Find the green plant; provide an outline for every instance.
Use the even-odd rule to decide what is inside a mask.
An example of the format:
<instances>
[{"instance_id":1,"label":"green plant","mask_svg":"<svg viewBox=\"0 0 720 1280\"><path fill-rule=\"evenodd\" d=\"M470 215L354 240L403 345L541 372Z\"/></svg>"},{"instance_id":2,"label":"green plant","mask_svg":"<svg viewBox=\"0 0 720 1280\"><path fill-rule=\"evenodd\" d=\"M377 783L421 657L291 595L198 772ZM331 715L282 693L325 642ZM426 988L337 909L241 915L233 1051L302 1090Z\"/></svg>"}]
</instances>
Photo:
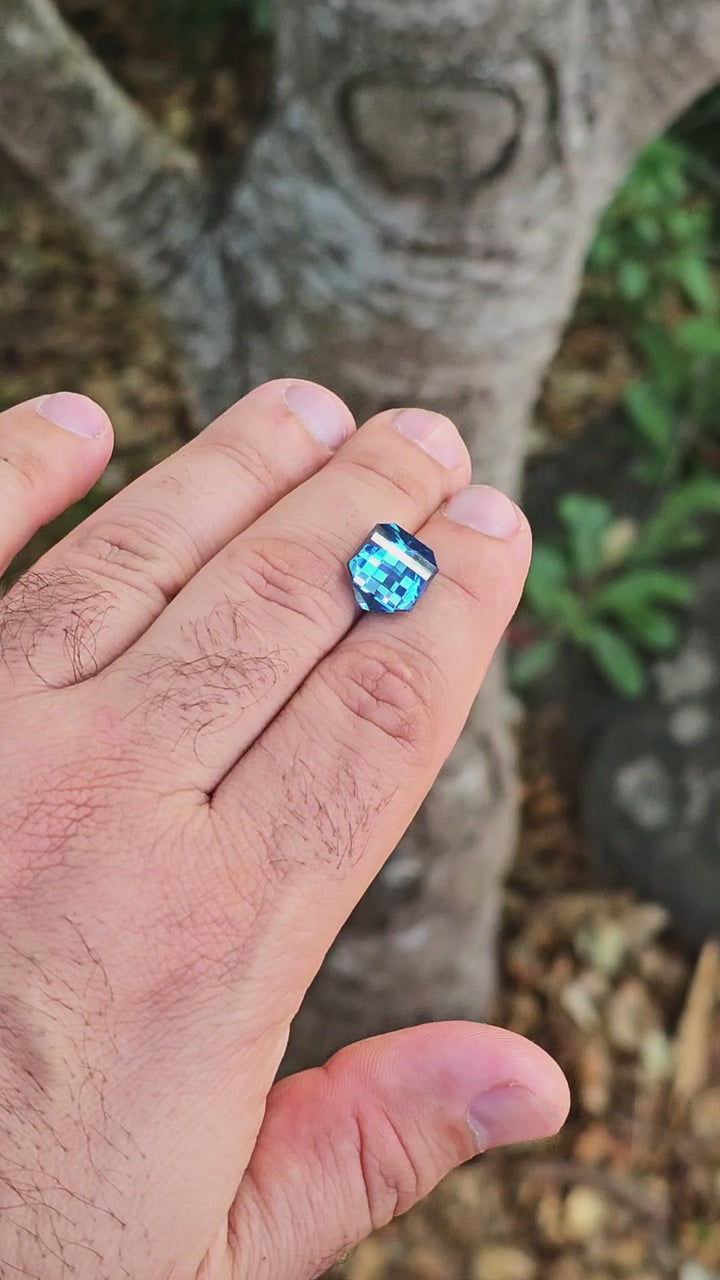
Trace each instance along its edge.
<instances>
[{"instance_id":1,"label":"green plant","mask_svg":"<svg viewBox=\"0 0 720 1280\"><path fill-rule=\"evenodd\" d=\"M720 439L720 298L713 266L713 239L719 220L708 185L698 179L698 158L685 141L667 137L651 145L639 159L600 222L588 260L584 297L594 311L624 334L640 373L626 388L622 405L632 432L637 477L656 486L654 508L641 525L618 517L607 500L586 494L567 493L557 503L558 537L537 547L526 590L525 605L532 640L514 658L511 670L515 686L522 689L553 667L567 643L583 649L610 686L625 697L639 697L646 684L646 657L671 651L679 639L679 611L688 606L693 592L689 577L671 564L674 555L701 547L708 533L701 517L720 513L720 476L708 469L706 458L719 456L706 445ZM717 119L720 95L707 99L699 118L704 129L708 110Z\"/></svg>"},{"instance_id":2,"label":"green plant","mask_svg":"<svg viewBox=\"0 0 720 1280\"><path fill-rule=\"evenodd\" d=\"M641 526L617 517L608 502L587 494L565 493L556 506L561 535L555 543L540 543L536 548L524 597L535 639L512 660L510 677L518 690L528 686L556 664L566 642L584 650L608 684L625 698L640 697L646 685L646 656L665 653L676 647L679 633L677 610L689 605L694 590L688 576L668 566L668 559L679 550L701 545L705 535L699 518L720 512L720 478L701 472L664 495L651 516Z\"/></svg>"},{"instance_id":3,"label":"green plant","mask_svg":"<svg viewBox=\"0 0 720 1280\"><path fill-rule=\"evenodd\" d=\"M595 305L625 332L643 372L625 391L624 409L644 452L639 472L645 480L668 482L680 474L704 437L717 435L720 418L720 300L712 267L713 205L707 193L691 181L692 159L687 147L667 138L652 144L640 158L601 221L588 261L588 292Z\"/></svg>"}]
</instances>

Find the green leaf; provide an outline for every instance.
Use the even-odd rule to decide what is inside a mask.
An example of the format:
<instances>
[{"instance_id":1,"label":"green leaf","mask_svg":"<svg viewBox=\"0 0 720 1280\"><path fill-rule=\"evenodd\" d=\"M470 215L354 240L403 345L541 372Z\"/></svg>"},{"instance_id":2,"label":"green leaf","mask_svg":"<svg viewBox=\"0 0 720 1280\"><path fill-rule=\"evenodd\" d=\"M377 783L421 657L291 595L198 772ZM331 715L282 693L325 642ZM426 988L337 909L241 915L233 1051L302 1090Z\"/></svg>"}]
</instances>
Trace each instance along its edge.
<instances>
[{"instance_id":1,"label":"green leaf","mask_svg":"<svg viewBox=\"0 0 720 1280\"><path fill-rule=\"evenodd\" d=\"M637 217L635 221L635 230L639 238L643 244L651 246L658 244L662 236L662 231L660 223L656 217L651 214L644 214Z\"/></svg>"},{"instance_id":2,"label":"green leaf","mask_svg":"<svg viewBox=\"0 0 720 1280\"><path fill-rule=\"evenodd\" d=\"M578 595L568 590L558 592L555 598L552 616L553 624L560 632L570 637L577 645L584 645L592 625L586 604Z\"/></svg>"},{"instance_id":3,"label":"green leaf","mask_svg":"<svg viewBox=\"0 0 720 1280\"><path fill-rule=\"evenodd\" d=\"M626 260L621 262L618 273L618 285L621 296L627 301L633 303L641 301L647 293L650 281L648 269L640 262L633 260Z\"/></svg>"},{"instance_id":4,"label":"green leaf","mask_svg":"<svg viewBox=\"0 0 720 1280\"><path fill-rule=\"evenodd\" d=\"M615 241L612 236L601 231L596 236L588 256L588 265L591 269L598 270L607 269L615 260L617 256L617 250Z\"/></svg>"},{"instance_id":5,"label":"green leaf","mask_svg":"<svg viewBox=\"0 0 720 1280\"><path fill-rule=\"evenodd\" d=\"M720 322L711 318L693 317L676 326L675 335L678 343L684 350L693 355L712 357L720 357Z\"/></svg>"},{"instance_id":6,"label":"green leaf","mask_svg":"<svg viewBox=\"0 0 720 1280\"><path fill-rule=\"evenodd\" d=\"M720 440L720 360L714 361L703 369L701 377L695 377L693 384L694 412L698 425L703 434L707 434L716 440Z\"/></svg>"},{"instance_id":7,"label":"green leaf","mask_svg":"<svg viewBox=\"0 0 720 1280\"><path fill-rule=\"evenodd\" d=\"M250 10L253 24L255 31L261 34L271 34L273 27L273 20L274 16L273 7L273 0L248 0L248 6Z\"/></svg>"},{"instance_id":8,"label":"green leaf","mask_svg":"<svg viewBox=\"0 0 720 1280\"><path fill-rule=\"evenodd\" d=\"M680 207L668 211L665 218L665 224L671 237L680 243L688 244L692 242L702 244L708 228L704 210L692 209Z\"/></svg>"},{"instance_id":9,"label":"green leaf","mask_svg":"<svg viewBox=\"0 0 720 1280\"><path fill-rule=\"evenodd\" d=\"M598 625L593 627L587 638L587 648L597 668L614 690L626 698L633 699L640 697L644 690L646 681L645 670L641 659L636 650L616 631L608 627Z\"/></svg>"},{"instance_id":10,"label":"green leaf","mask_svg":"<svg viewBox=\"0 0 720 1280\"><path fill-rule=\"evenodd\" d=\"M544 543L536 544L525 590L526 598L536 614L541 617L553 617L557 596L565 586L570 576L570 568L564 555L559 549Z\"/></svg>"},{"instance_id":11,"label":"green leaf","mask_svg":"<svg viewBox=\"0 0 720 1280\"><path fill-rule=\"evenodd\" d=\"M659 568L638 569L619 576L596 591L593 597L593 609L598 612L611 612L617 614L630 614L638 607L642 608L651 603L659 603L685 606L693 600L694 588L690 580L682 574Z\"/></svg>"},{"instance_id":12,"label":"green leaf","mask_svg":"<svg viewBox=\"0 0 720 1280\"><path fill-rule=\"evenodd\" d=\"M566 531L571 562L580 579L587 579L597 574L604 564L604 537L613 519L613 511L607 502L593 496L577 493L566 493L559 500L557 506L558 515Z\"/></svg>"},{"instance_id":13,"label":"green leaf","mask_svg":"<svg viewBox=\"0 0 720 1280\"><path fill-rule=\"evenodd\" d=\"M638 643L651 652L658 654L669 652L677 648L680 633L677 621L662 610L650 608L646 609L638 609L634 614L626 616L625 623L626 628Z\"/></svg>"},{"instance_id":14,"label":"green leaf","mask_svg":"<svg viewBox=\"0 0 720 1280\"><path fill-rule=\"evenodd\" d=\"M675 416L667 400L656 387L646 381L638 381L627 387L623 397L624 406L633 424L641 435L654 449L664 454L668 452L672 444L675 430Z\"/></svg>"},{"instance_id":15,"label":"green leaf","mask_svg":"<svg viewBox=\"0 0 720 1280\"><path fill-rule=\"evenodd\" d=\"M673 550L681 551L686 550L691 551L699 549L705 545L707 541L707 533L694 523L690 523L677 530L674 535Z\"/></svg>"},{"instance_id":16,"label":"green leaf","mask_svg":"<svg viewBox=\"0 0 720 1280\"><path fill-rule=\"evenodd\" d=\"M688 353L681 349L675 338L676 330L669 330L660 324L646 323L637 330L636 339L644 355L648 365L648 381L660 390L663 397L674 398L684 392L693 372L692 362L688 358Z\"/></svg>"},{"instance_id":17,"label":"green leaf","mask_svg":"<svg viewBox=\"0 0 720 1280\"><path fill-rule=\"evenodd\" d=\"M640 483L648 487L658 488L662 483L667 471L667 459L659 454L643 454L630 463L630 475Z\"/></svg>"},{"instance_id":18,"label":"green leaf","mask_svg":"<svg viewBox=\"0 0 720 1280\"><path fill-rule=\"evenodd\" d=\"M551 627L556 634L567 635L578 644L584 644L590 624L587 606L576 593L567 587L561 586L559 580L560 564L556 559L555 549L541 546L537 548L526 585L524 600L538 620ZM564 558L559 556L566 576L569 571Z\"/></svg>"},{"instance_id":19,"label":"green leaf","mask_svg":"<svg viewBox=\"0 0 720 1280\"><path fill-rule=\"evenodd\" d=\"M511 663L510 676L512 685L518 689L526 688L539 679L554 667L559 659L560 653L560 644L554 637L545 637L536 641L517 655Z\"/></svg>"},{"instance_id":20,"label":"green leaf","mask_svg":"<svg viewBox=\"0 0 720 1280\"><path fill-rule=\"evenodd\" d=\"M712 274L708 262L697 254L669 260L666 265L667 273L680 284L690 302L703 312L707 312L715 306L717 297Z\"/></svg>"},{"instance_id":21,"label":"green leaf","mask_svg":"<svg viewBox=\"0 0 720 1280\"><path fill-rule=\"evenodd\" d=\"M702 542L701 531L695 527L695 520L703 515L720 514L720 479L709 473L700 473L678 487L667 495L654 515L649 519L641 530L629 558L634 562L646 561L666 552L670 552L692 545L698 545L698 534Z\"/></svg>"}]
</instances>

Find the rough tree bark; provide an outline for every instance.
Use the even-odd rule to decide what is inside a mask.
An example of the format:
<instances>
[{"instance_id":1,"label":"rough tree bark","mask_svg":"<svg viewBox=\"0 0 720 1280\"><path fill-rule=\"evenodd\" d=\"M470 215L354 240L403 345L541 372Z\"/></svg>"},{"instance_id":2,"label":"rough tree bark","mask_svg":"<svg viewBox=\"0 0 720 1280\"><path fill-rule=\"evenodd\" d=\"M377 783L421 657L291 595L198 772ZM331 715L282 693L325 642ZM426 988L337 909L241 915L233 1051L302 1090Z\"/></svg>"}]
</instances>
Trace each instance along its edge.
<instances>
[{"instance_id":1,"label":"rough tree bark","mask_svg":"<svg viewBox=\"0 0 720 1280\"><path fill-rule=\"evenodd\" d=\"M516 491L520 481L527 414L572 303L595 217L638 148L720 75L720 2L712 0L446 0L440 7L431 0L277 0L277 94L272 120L253 146L237 184L212 193L191 158L163 140L60 21L49 0L4 0L0 23L0 145L117 254L159 298L181 348L200 416L208 418L254 381L295 373L330 383L363 416L386 404L414 402L443 408L462 426L480 478ZM515 765L504 713L502 671L495 668L461 742L412 829L338 941L297 1020L294 1061L321 1057L343 1040L422 1018L480 1014L492 994L499 887L515 833Z\"/></svg>"}]
</instances>

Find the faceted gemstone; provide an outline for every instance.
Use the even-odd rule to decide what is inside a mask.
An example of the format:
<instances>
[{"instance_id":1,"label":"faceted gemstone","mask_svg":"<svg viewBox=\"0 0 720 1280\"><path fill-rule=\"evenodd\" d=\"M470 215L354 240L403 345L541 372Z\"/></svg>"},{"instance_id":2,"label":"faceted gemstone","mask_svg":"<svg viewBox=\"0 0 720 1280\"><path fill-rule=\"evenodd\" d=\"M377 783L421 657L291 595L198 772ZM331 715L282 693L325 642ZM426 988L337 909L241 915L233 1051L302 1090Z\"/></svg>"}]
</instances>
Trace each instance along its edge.
<instances>
[{"instance_id":1,"label":"faceted gemstone","mask_svg":"<svg viewBox=\"0 0 720 1280\"><path fill-rule=\"evenodd\" d=\"M383 523L375 526L365 543L348 564L356 600L364 611L393 613L412 609L438 571L437 561L431 549L394 523Z\"/></svg>"}]
</instances>

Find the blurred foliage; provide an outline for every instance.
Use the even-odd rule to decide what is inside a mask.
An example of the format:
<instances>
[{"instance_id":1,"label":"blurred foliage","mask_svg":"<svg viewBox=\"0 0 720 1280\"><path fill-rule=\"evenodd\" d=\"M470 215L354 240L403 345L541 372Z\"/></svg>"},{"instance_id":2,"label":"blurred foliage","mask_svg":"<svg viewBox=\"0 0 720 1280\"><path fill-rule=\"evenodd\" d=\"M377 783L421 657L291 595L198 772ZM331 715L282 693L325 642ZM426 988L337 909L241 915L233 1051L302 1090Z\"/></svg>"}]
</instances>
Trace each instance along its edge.
<instances>
[{"instance_id":1,"label":"blurred foliage","mask_svg":"<svg viewBox=\"0 0 720 1280\"><path fill-rule=\"evenodd\" d=\"M587 494L565 493L558 502L557 513L561 534L555 543L540 543L536 548L524 598L537 625L538 637L516 657L512 670L514 686L521 689L548 672L560 658L564 641L583 649L611 688L625 698L640 697L646 686L645 657L668 653L676 647L680 633L676 613L693 600L691 579L668 563L677 552L702 545L704 535L700 519L710 514L720 515L720 478L700 473L667 490L651 517L641 524L617 516L608 501Z\"/></svg>"},{"instance_id":2,"label":"blurred foliage","mask_svg":"<svg viewBox=\"0 0 720 1280\"><path fill-rule=\"evenodd\" d=\"M650 516L640 525L618 515L608 501L589 494L566 493L557 504L557 537L537 547L524 600L537 638L515 658L511 673L516 687L523 688L555 666L566 642L583 649L610 686L623 697L640 697L646 685L646 656L672 651L679 639L677 612L693 598L690 579L669 563L681 553L702 547L708 532L702 517L720 513L720 474L708 468L707 457L720 457L720 300L714 264L718 199L711 196L710 168L702 169L688 142L668 137L655 142L642 154L601 221L588 258L584 295L599 318L623 332L640 373L626 388L622 406L632 441L635 477L654 489ZM715 92L695 119L720 118L720 92Z\"/></svg>"},{"instance_id":3,"label":"blurred foliage","mask_svg":"<svg viewBox=\"0 0 720 1280\"><path fill-rule=\"evenodd\" d=\"M266 34L272 29L272 0L203 0L202 4L195 0L151 0L158 20L170 27L179 44L187 50L191 49L194 41L206 34L214 32L228 17L241 12L246 14L253 29L259 34Z\"/></svg>"},{"instance_id":4,"label":"blurred foliage","mask_svg":"<svg viewBox=\"0 0 720 1280\"><path fill-rule=\"evenodd\" d=\"M627 389L624 400L625 413L646 449L640 472L649 482L672 482L685 466L688 455L706 435L718 436L720 413L720 301L712 261L713 205L708 195L692 182L688 148L673 140L663 139L653 144L639 160L601 222L588 261L587 291L599 310L626 333L644 372Z\"/></svg>"}]
</instances>

